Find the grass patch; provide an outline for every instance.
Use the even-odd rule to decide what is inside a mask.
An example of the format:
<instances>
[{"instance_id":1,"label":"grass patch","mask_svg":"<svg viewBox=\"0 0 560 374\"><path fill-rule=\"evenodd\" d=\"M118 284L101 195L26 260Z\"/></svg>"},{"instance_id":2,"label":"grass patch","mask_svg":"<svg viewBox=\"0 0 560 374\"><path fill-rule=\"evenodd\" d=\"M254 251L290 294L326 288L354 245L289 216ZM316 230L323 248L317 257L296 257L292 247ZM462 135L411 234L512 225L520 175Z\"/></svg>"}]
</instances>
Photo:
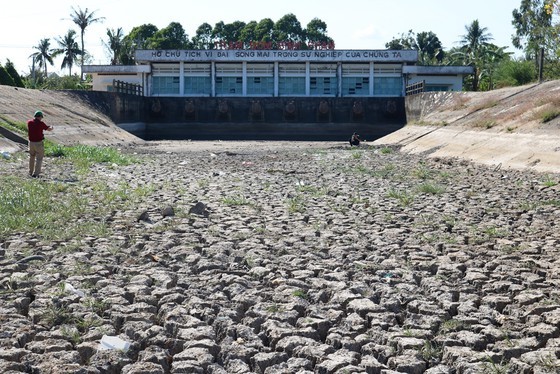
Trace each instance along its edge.
<instances>
[{"instance_id":1,"label":"grass patch","mask_svg":"<svg viewBox=\"0 0 560 374\"><path fill-rule=\"evenodd\" d=\"M445 188L439 185L434 184L427 182L420 184L417 188L418 191L425 194L437 195L442 194L445 190Z\"/></svg>"},{"instance_id":2,"label":"grass patch","mask_svg":"<svg viewBox=\"0 0 560 374\"><path fill-rule=\"evenodd\" d=\"M244 196L242 195L238 195L236 196L228 196L223 198L222 201L224 204L232 206L239 206L250 205L250 201Z\"/></svg>"},{"instance_id":3,"label":"grass patch","mask_svg":"<svg viewBox=\"0 0 560 374\"><path fill-rule=\"evenodd\" d=\"M11 121L11 120L3 116L0 116L0 125L8 130L18 134L19 135L27 137L27 132L28 132L26 123L20 122Z\"/></svg>"},{"instance_id":4,"label":"grass patch","mask_svg":"<svg viewBox=\"0 0 560 374\"><path fill-rule=\"evenodd\" d=\"M286 201L287 207L289 213L302 213L306 211L305 201L299 196L295 196L295 197L287 199Z\"/></svg>"},{"instance_id":5,"label":"grass patch","mask_svg":"<svg viewBox=\"0 0 560 374\"><path fill-rule=\"evenodd\" d=\"M491 108L496 106L498 105L498 101L494 100L487 100L474 108L474 111L478 111Z\"/></svg>"},{"instance_id":6,"label":"grass patch","mask_svg":"<svg viewBox=\"0 0 560 374\"><path fill-rule=\"evenodd\" d=\"M33 180L29 180L9 176L0 178L0 236L19 231L45 233L60 229L59 225L68 226L66 222L73 222L75 215L81 215L87 205L87 200L85 196L79 194L69 193L70 187L59 183L38 183Z\"/></svg>"},{"instance_id":7,"label":"grass patch","mask_svg":"<svg viewBox=\"0 0 560 374\"><path fill-rule=\"evenodd\" d=\"M405 191L401 191L394 189L392 189L388 191L387 196L394 199L398 200L400 205L405 206L409 206L414 200L414 196Z\"/></svg>"},{"instance_id":8,"label":"grass patch","mask_svg":"<svg viewBox=\"0 0 560 374\"><path fill-rule=\"evenodd\" d=\"M111 147L96 147L87 145L67 146L54 143L48 140L45 140L45 155L49 157L62 157L67 159L79 167L86 168L97 163L108 163L123 166L132 164L138 161L133 157L123 154L116 149Z\"/></svg>"},{"instance_id":9,"label":"grass patch","mask_svg":"<svg viewBox=\"0 0 560 374\"><path fill-rule=\"evenodd\" d=\"M559 116L560 116L560 110L555 107L552 108L544 109L538 112L537 115L537 119L543 124L551 121L555 119Z\"/></svg>"},{"instance_id":10,"label":"grass patch","mask_svg":"<svg viewBox=\"0 0 560 374\"><path fill-rule=\"evenodd\" d=\"M490 129L496 126L497 125L496 121L492 120L484 120L482 121L476 122L473 126L477 128Z\"/></svg>"},{"instance_id":11,"label":"grass patch","mask_svg":"<svg viewBox=\"0 0 560 374\"><path fill-rule=\"evenodd\" d=\"M552 187L558 185L558 181L549 175L545 175L542 180L543 185L546 187Z\"/></svg>"}]
</instances>

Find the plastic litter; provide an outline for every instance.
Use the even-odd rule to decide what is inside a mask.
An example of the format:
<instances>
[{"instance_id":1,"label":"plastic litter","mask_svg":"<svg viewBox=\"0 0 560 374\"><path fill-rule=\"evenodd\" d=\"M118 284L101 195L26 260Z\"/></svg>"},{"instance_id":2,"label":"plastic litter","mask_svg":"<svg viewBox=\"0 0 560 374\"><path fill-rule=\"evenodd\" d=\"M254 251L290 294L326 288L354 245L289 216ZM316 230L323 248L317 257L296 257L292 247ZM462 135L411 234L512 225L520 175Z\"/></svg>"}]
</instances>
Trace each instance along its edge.
<instances>
[{"instance_id":1,"label":"plastic litter","mask_svg":"<svg viewBox=\"0 0 560 374\"><path fill-rule=\"evenodd\" d=\"M3 153L2 151L2 156L3 158L8 160L8 158L9 160L11 156L9 152L5 151Z\"/></svg>"},{"instance_id":2,"label":"plastic litter","mask_svg":"<svg viewBox=\"0 0 560 374\"><path fill-rule=\"evenodd\" d=\"M75 288L75 287L68 283L65 283L64 287L64 291L70 293L72 293L80 297L85 297L85 293L82 291Z\"/></svg>"},{"instance_id":3,"label":"plastic litter","mask_svg":"<svg viewBox=\"0 0 560 374\"><path fill-rule=\"evenodd\" d=\"M103 335L98 348L100 350L120 350L124 352L128 351L130 347L131 343L122 339L117 336L113 336Z\"/></svg>"}]
</instances>

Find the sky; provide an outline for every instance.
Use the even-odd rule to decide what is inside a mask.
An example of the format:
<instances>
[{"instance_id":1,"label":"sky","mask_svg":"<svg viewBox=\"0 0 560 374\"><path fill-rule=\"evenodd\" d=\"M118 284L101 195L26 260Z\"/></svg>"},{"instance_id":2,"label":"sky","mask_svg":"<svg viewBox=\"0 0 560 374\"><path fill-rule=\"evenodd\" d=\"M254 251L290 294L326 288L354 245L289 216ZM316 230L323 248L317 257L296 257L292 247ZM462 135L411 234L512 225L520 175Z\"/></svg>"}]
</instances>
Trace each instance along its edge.
<instances>
[{"instance_id":1,"label":"sky","mask_svg":"<svg viewBox=\"0 0 560 374\"><path fill-rule=\"evenodd\" d=\"M466 32L464 28L476 19L493 37L492 43L509 48L505 51L521 54L511 45L511 37L515 32L512 23L512 11L520 6L522 0L471 0L467 1L449 0L351 0L346 2L338 0L281 0L271 1L249 0L151 0L57 0L48 2L33 0L12 0L9 7L3 7L0 17L0 64L5 65L8 59L14 64L17 71L26 74L31 70L32 60L29 56L34 52L41 39L50 38L51 47L57 48L56 38L60 38L73 28L76 32L78 44L80 29L71 19L72 8L95 12L95 17L104 17L103 21L89 26L85 33L85 48L93 57L91 64L109 64L109 55L102 42L107 40L107 30L121 27L126 35L135 27L145 24L153 24L159 29L165 28L172 22L180 23L190 38L194 37L197 27L206 22L213 26L218 22L231 23L235 21L249 22L269 18L276 21L286 14L293 13L304 28L314 18L319 18L327 24L327 34L335 41L336 49L385 49L385 43L411 30L416 33L433 31L437 36L446 50L456 46ZM61 71L62 57L57 57L47 71L67 74L68 70Z\"/></svg>"}]
</instances>

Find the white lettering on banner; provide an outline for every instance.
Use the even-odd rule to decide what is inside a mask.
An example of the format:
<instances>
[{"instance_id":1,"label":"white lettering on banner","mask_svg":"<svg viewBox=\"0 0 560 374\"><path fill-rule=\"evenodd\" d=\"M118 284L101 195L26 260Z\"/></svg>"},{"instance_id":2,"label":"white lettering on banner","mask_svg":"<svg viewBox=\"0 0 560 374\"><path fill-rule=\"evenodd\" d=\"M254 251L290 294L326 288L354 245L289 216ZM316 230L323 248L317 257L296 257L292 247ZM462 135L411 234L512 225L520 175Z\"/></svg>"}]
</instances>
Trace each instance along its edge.
<instances>
[{"instance_id":1,"label":"white lettering on banner","mask_svg":"<svg viewBox=\"0 0 560 374\"><path fill-rule=\"evenodd\" d=\"M165 57L180 58L181 56L181 52L179 51L165 51Z\"/></svg>"},{"instance_id":2,"label":"white lettering on banner","mask_svg":"<svg viewBox=\"0 0 560 374\"><path fill-rule=\"evenodd\" d=\"M255 57L255 52L253 51L238 51L235 53L235 57Z\"/></svg>"},{"instance_id":3,"label":"white lettering on banner","mask_svg":"<svg viewBox=\"0 0 560 374\"><path fill-rule=\"evenodd\" d=\"M413 50L272 50L230 49L228 50L142 50L136 51L136 61L140 62L161 61L177 62L184 61L198 61L203 62L228 60L228 62L257 61L267 62L282 61L288 62L292 61L303 62L307 61L316 62L324 61L329 62L337 61L360 62L417 62L418 56L418 52Z\"/></svg>"}]
</instances>

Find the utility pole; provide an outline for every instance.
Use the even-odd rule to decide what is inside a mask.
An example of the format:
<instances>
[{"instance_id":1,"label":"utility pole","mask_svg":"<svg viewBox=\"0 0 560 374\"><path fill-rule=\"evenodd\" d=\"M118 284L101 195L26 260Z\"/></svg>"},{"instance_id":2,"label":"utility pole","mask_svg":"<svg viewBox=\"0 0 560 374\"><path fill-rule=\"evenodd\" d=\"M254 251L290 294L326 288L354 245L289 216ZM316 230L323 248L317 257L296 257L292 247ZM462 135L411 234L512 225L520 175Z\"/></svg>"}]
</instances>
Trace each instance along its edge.
<instances>
[{"instance_id":1,"label":"utility pole","mask_svg":"<svg viewBox=\"0 0 560 374\"><path fill-rule=\"evenodd\" d=\"M539 83L542 83L543 79L543 73L544 55L544 49L545 48L541 47L539 52L539 69L538 73L539 77Z\"/></svg>"},{"instance_id":2,"label":"utility pole","mask_svg":"<svg viewBox=\"0 0 560 374\"><path fill-rule=\"evenodd\" d=\"M33 57L32 60L32 74L33 88L37 87L36 86L36 78L35 73L36 75L35 68L35 57Z\"/></svg>"}]
</instances>

